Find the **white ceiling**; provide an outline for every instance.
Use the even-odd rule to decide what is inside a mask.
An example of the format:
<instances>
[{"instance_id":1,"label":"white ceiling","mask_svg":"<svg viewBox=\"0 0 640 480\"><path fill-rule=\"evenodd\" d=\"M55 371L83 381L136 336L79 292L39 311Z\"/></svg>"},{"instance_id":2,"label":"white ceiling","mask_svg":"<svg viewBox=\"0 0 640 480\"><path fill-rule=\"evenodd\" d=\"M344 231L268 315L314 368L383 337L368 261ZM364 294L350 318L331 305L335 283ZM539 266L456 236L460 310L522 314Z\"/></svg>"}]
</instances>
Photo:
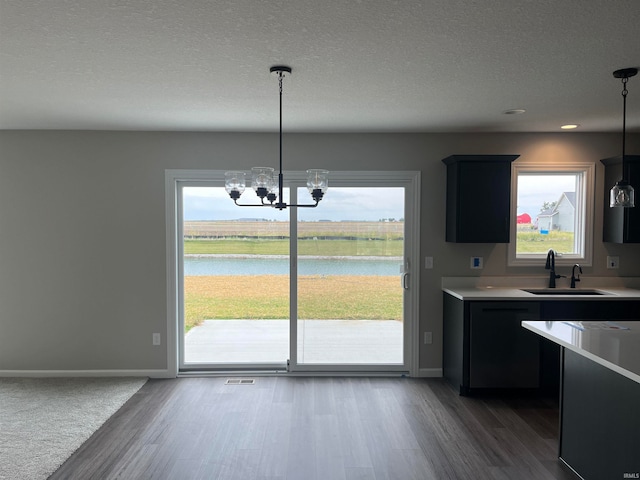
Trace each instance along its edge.
<instances>
[{"instance_id":1,"label":"white ceiling","mask_svg":"<svg viewBox=\"0 0 640 480\"><path fill-rule=\"evenodd\" d=\"M197 131L276 131L278 110L277 80L268 73L272 64L288 64L294 72L284 83L284 127L286 131L416 131L433 132L486 131L556 132L563 123L580 123L582 131L617 131L622 125L622 84L611 75L615 69L640 66L640 0L128 0L0 0L0 129L192 130ZM640 75L629 81L627 129L640 132ZM507 109L527 109L523 115L504 115Z\"/></svg>"}]
</instances>

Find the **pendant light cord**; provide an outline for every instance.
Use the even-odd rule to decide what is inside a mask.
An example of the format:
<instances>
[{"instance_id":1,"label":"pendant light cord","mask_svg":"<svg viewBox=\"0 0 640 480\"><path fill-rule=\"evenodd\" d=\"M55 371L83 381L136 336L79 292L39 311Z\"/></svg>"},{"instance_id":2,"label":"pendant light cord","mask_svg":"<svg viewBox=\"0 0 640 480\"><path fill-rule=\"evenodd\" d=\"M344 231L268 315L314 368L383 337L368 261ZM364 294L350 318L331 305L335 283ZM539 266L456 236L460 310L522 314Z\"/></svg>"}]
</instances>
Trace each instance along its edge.
<instances>
[{"instance_id":1,"label":"pendant light cord","mask_svg":"<svg viewBox=\"0 0 640 480\"><path fill-rule=\"evenodd\" d=\"M628 91L626 85L628 81L628 77L624 77L626 78L622 78L623 90L622 89L623 105L623 118L622 141L622 160L624 165L625 152L626 142L626 102ZM624 177L624 171L623 173L623 179Z\"/></svg>"},{"instance_id":2,"label":"pendant light cord","mask_svg":"<svg viewBox=\"0 0 640 480\"><path fill-rule=\"evenodd\" d=\"M278 186L278 195L279 203L284 204L283 193L283 184L282 161L282 134L283 130L282 125L282 105L283 83L283 79L284 75L282 71L278 73L279 87L279 163Z\"/></svg>"}]
</instances>

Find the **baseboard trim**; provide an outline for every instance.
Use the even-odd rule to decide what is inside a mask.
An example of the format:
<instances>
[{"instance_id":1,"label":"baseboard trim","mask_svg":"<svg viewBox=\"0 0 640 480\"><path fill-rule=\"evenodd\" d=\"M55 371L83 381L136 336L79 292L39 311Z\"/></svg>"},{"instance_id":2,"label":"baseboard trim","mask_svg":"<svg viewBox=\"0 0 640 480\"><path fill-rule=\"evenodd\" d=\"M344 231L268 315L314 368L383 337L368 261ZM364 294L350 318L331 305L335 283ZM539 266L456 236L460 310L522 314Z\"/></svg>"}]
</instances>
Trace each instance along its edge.
<instances>
[{"instance_id":1,"label":"baseboard trim","mask_svg":"<svg viewBox=\"0 0 640 480\"><path fill-rule=\"evenodd\" d=\"M138 377L161 378L176 378L169 370L159 370L151 369L149 370L0 370L0 377Z\"/></svg>"},{"instance_id":2,"label":"baseboard trim","mask_svg":"<svg viewBox=\"0 0 640 480\"><path fill-rule=\"evenodd\" d=\"M161 378L175 378L176 374L168 370L159 370L151 369L149 370L0 370L0 377L138 377ZM414 378L425 378L430 377L435 378L443 376L442 368L419 368L418 375ZM380 372L358 372L363 376L372 376L380 375ZM307 376L312 375L319 376L317 372L297 372L298 374ZM386 372L382 375L389 376L401 375L401 372ZM340 376L340 373L333 372L323 374L330 376ZM195 376L204 374L202 372L188 372ZM228 376L230 372L221 372L218 374ZM354 371L350 373L344 373L341 375L353 375ZM185 375L183 371L179 376L188 376L189 374ZM287 375L293 375L290 371Z\"/></svg>"}]
</instances>

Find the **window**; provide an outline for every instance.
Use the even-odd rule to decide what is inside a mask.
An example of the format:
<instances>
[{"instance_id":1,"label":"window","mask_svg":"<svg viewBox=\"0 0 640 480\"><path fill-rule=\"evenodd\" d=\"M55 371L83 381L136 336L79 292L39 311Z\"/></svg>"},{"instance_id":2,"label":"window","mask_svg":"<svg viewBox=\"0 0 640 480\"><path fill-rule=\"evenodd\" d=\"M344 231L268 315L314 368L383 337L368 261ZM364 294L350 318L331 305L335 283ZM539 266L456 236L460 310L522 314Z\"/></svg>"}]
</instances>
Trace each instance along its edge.
<instances>
[{"instance_id":1,"label":"window","mask_svg":"<svg viewBox=\"0 0 640 480\"><path fill-rule=\"evenodd\" d=\"M594 163L581 163L545 165L517 162L513 164L512 189L512 220L508 264L512 266L542 265L550 248L556 251L556 265L579 263L589 267L592 263L592 255L594 180Z\"/></svg>"}]
</instances>

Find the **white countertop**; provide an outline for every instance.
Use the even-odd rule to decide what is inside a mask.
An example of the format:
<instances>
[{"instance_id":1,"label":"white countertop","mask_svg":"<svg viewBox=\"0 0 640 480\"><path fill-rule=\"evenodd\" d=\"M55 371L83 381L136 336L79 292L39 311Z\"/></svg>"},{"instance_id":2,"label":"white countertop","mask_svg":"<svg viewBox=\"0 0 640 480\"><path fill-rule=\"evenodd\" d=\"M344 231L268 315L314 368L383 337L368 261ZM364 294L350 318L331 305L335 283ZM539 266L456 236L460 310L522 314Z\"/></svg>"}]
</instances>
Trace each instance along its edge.
<instances>
[{"instance_id":1,"label":"white countertop","mask_svg":"<svg viewBox=\"0 0 640 480\"><path fill-rule=\"evenodd\" d=\"M583 300L590 301L613 300L640 300L640 280L636 277L611 277L587 278L583 276L579 285L576 289L569 289L567 285L558 281L556 289L548 289L556 292L561 291L572 292L565 294L537 294L526 292L521 289L536 289L545 290L548 282L548 276L533 277L443 277L441 290L461 300L483 300L487 301L498 300L526 301L539 300ZM575 295L581 290L597 290L602 295Z\"/></svg>"},{"instance_id":2,"label":"white countertop","mask_svg":"<svg viewBox=\"0 0 640 480\"><path fill-rule=\"evenodd\" d=\"M523 321L521 326L604 366L640 384L640 321L620 321L619 323L603 321L569 321Z\"/></svg>"}]
</instances>

